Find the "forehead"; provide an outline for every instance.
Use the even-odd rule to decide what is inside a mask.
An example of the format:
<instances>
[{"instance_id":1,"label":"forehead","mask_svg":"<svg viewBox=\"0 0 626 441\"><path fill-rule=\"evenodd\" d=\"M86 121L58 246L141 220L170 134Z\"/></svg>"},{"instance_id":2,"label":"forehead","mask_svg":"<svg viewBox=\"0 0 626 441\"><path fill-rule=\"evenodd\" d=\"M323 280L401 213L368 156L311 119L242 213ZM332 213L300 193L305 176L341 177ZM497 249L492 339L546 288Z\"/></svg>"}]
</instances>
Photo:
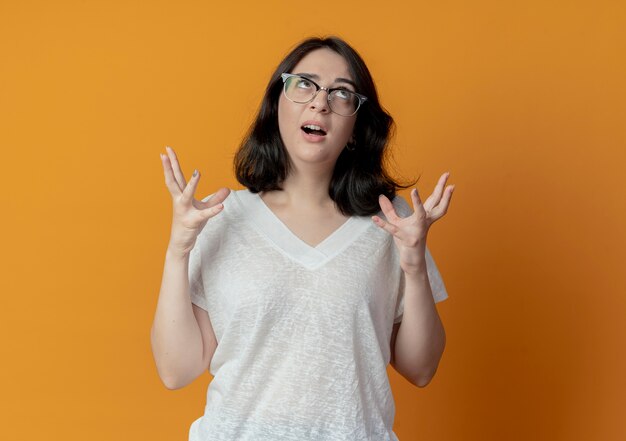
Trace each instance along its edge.
<instances>
[{"instance_id":1,"label":"forehead","mask_svg":"<svg viewBox=\"0 0 626 441\"><path fill-rule=\"evenodd\" d=\"M302 73L317 74L324 82L331 82L338 78L354 79L350 73L348 65L346 61L341 55L327 48L321 48L310 52L297 63L292 72L295 73Z\"/></svg>"}]
</instances>

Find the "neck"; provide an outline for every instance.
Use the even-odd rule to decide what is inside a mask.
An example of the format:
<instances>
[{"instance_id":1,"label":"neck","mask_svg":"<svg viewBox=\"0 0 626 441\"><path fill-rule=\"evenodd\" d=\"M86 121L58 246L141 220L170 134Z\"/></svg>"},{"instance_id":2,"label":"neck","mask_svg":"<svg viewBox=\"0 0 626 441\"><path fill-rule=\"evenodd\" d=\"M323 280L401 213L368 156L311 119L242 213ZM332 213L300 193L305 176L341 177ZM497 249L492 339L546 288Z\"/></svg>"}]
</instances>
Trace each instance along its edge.
<instances>
[{"instance_id":1,"label":"neck","mask_svg":"<svg viewBox=\"0 0 626 441\"><path fill-rule=\"evenodd\" d=\"M282 191L271 192L265 196L279 203L284 204L306 207L326 207L333 202L330 198L328 191L332 174L332 170L325 169L323 172L319 170L315 172L311 170L307 172L299 171L294 167L285 180L281 183Z\"/></svg>"}]
</instances>

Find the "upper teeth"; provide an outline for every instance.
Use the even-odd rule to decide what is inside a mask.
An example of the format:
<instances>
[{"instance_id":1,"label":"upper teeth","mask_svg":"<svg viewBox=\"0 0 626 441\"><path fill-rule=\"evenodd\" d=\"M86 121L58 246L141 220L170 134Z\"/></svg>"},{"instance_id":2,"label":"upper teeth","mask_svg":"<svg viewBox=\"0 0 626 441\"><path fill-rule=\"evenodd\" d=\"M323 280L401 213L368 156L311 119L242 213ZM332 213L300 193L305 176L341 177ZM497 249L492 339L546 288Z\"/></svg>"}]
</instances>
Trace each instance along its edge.
<instances>
[{"instance_id":1,"label":"upper teeth","mask_svg":"<svg viewBox=\"0 0 626 441\"><path fill-rule=\"evenodd\" d=\"M323 129L319 126L315 125L305 125L304 128L308 128L314 130L321 130Z\"/></svg>"}]
</instances>

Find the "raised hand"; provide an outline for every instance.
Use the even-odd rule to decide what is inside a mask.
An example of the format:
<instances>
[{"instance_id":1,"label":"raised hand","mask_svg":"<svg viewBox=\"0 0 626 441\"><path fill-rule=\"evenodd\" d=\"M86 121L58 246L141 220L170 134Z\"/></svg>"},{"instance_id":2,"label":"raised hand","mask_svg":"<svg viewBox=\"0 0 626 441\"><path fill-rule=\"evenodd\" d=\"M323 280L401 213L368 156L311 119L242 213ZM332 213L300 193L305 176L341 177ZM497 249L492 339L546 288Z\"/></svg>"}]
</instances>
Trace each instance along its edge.
<instances>
[{"instance_id":1,"label":"raised hand","mask_svg":"<svg viewBox=\"0 0 626 441\"><path fill-rule=\"evenodd\" d=\"M447 212L455 185L445 186L450 173L444 173L440 178L433 192L423 204L415 187L411 192L411 197L414 210L413 214L405 218L398 216L390 200L382 194L379 199L379 203L387 221L377 216L372 217L373 221L381 228L393 235L395 243L400 253L400 264L405 273L414 274L419 270L419 266L424 263L425 259L426 236L432 224L444 216Z\"/></svg>"},{"instance_id":2,"label":"raised hand","mask_svg":"<svg viewBox=\"0 0 626 441\"><path fill-rule=\"evenodd\" d=\"M169 249L175 253L188 254L193 247L198 235L209 219L219 213L223 208L223 202L231 191L226 188L219 189L210 199L205 202L195 199L194 195L200 178L200 173L196 170L192 176L191 180L187 182L182 172L176 155L173 149L166 147L167 154L160 154L164 172L166 185L172 197L173 205L173 213L172 226Z\"/></svg>"}]
</instances>

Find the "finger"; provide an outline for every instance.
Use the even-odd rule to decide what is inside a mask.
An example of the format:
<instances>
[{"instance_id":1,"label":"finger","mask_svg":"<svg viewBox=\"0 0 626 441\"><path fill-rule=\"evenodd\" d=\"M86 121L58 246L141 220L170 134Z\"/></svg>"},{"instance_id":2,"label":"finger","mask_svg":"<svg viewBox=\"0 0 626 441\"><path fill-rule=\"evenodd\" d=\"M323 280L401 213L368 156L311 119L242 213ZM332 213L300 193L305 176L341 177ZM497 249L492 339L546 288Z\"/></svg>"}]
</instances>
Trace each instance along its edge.
<instances>
[{"instance_id":1,"label":"finger","mask_svg":"<svg viewBox=\"0 0 626 441\"><path fill-rule=\"evenodd\" d=\"M222 187L209 197L205 200L195 200L194 205L199 209L203 209L211 207L224 201L230 193L230 189L226 188L227 187Z\"/></svg>"},{"instance_id":2,"label":"finger","mask_svg":"<svg viewBox=\"0 0 626 441\"><path fill-rule=\"evenodd\" d=\"M167 187L170 193L174 197L178 196L182 193L175 178L173 173L169 159L167 155L161 153L160 155L162 164L164 169L165 181Z\"/></svg>"},{"instance_id":3,"label":"finger","mask_svg":"<svg viewBox=\"0 0 626 441\"><path fill-rule=\"evenodd\" d=\"M222 203L219 203L215 205L205 209L199 211L199 212L203 219L203 221L205 221L213 217L222 211L224 207Z\"/></svg>"},{"instance_id":4,"label":"finger","mask_svg":"<svg viewBox=\"0 0 626 441\"><path fill-rule=\"evenodd\" d=\"M431 213L431 220L434 221L439 219L444 216L447 212L450 204L451 198L456 186L452 185L446 188L444 194L440 203Z\"/></svg>"},{"instance_id":5,"label":"finger","mask_svg":"<svg viewBox=\"0 0 626 441\"><path fill-rule=\"evenodd\" d=\"M200 174L196 168L193 173L192 177L186 186L182 194L182 198L184 202L190 202L193 198L200 178Z\"/></svg>"},{"instance_id":6,"label":"finger","mask_svg":"<svg viewBox=\"0 0 626 441\"><path fill-rule=\"evenodd\" d=\"M372 219L377 226L391 234L394 235L398 234L399 228L378 216L372 216Z\"/></svg>"},{"instance_id":7,"label":"finger","mask_svg":"<svg viewBox=\"0 0 626 441\"><path fill-rule=\"evenodd\" d=\"M430 211L437 206L440 202L443 195L446 182L449 177L450 173L446 172L440 177L438 182L432 195L428 198L424 204L425 211Z\"/></svg>"},{"instance_id":8,"label":"finger","mask_svg":"<svg viewBox=\"0 0 626 441\"><path fill-rule=\"evenodd\" d=\"M220 188L217 192L212 195L207 202L209 206L214 206L214 205L222 203L230 193L230 189L226 188Z\"/></svg>"},{"instance_id":9,"label":"finger","mask_svg":"<svg viewBox=\"0 0 626 441\"><path fill-rule=\"evenodd\" d=\"M173 173L180 190L183 191L187 184L187 183L182 172L176 155L174 151L170 146L166 146L166 150L172 166Z\"/></svg>"},{"instance_id":10,"label":"finger","mask_svg":"<svg viewBox=\"0 0 626 441\"><path fill-rule=\"evenodd\" d=\"M381 209L388 221L395 222L400 219L396 212L394 207L390 200L384 195L379 195L379 204Z\"/></svg>"},{"instance_id":11,"label":"finger","mask_svg":"<svg viewBox=\"0 0 626 441\"><path fill-rule=\"evenodd\" d=\"M417 188L413 188L410 194L413 206L414 212L420 214L421 212L422 216L425 212L425 210L422 204Z\"/></svg>"}]
</instances>

